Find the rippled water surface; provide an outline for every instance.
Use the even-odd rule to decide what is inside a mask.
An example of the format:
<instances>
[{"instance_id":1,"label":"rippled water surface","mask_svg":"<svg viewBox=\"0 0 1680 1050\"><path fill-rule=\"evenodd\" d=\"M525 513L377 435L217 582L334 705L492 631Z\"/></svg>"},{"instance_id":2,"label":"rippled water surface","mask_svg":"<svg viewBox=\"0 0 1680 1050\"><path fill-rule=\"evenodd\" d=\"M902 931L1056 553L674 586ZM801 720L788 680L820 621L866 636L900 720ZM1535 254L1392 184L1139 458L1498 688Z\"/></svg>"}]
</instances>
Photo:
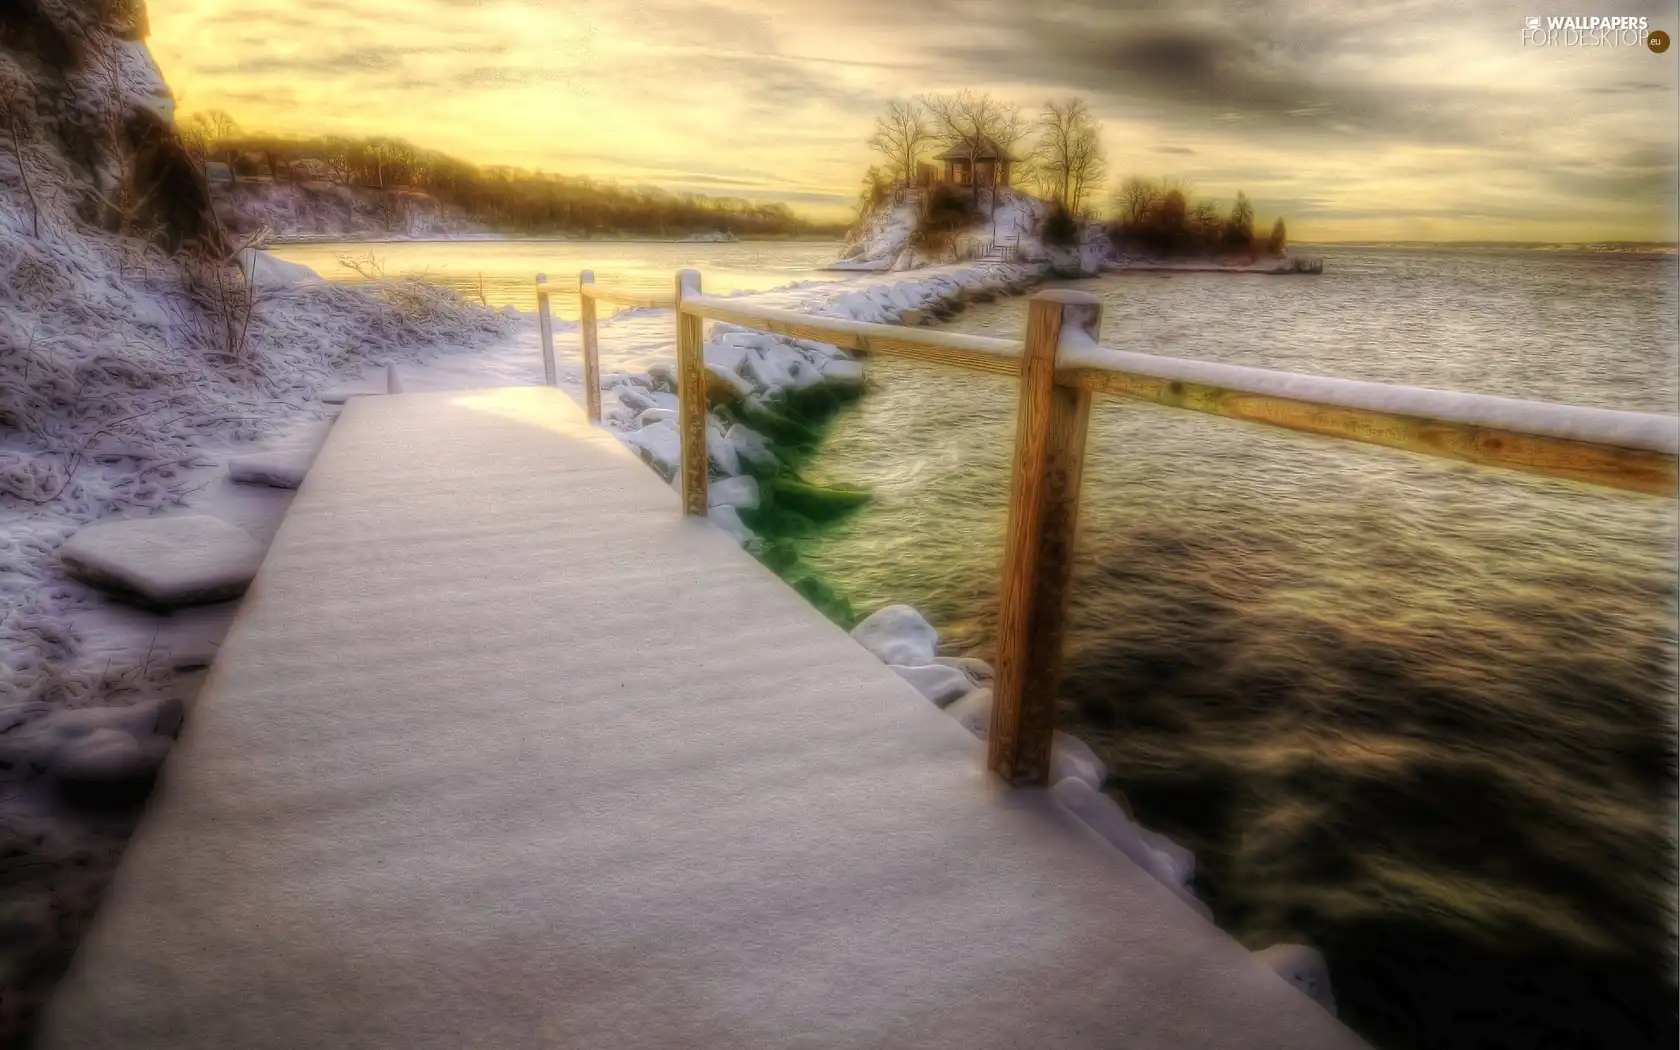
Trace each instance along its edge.
<instances>
[{"instance_id":1,"label":"rippled water surface","mask_svg":"<svg viewBox=\"0 0 1680 1050\"><path fill-rule=\"evenodd\" d=\"M1672 501L1505 474L1156 407L1100 400L1092 422L1062 719L1103 753L1133 811L1198 852L1200 889L1224 926L1251 947L1300 939L1326 950L1343 1017L1384 1050L1460 1047L1674 1047L1677 1037L1672 948L1676 512ZM1330 375L1650 411L1676 411L1676 265L1673 257L1328 249L1323 276L1127 275L1081 283L1104 300L1106 346ZM874 489L875 503L834 530L803 541L801 556L860 609L907 601L934 618L954 651L990 655L1016 395L1008 381L877 359L870 393L836 420L808 474ZM971 332L1019 335L1024 299L972 308L948 327Z\"/></svg>"}]
</instances>

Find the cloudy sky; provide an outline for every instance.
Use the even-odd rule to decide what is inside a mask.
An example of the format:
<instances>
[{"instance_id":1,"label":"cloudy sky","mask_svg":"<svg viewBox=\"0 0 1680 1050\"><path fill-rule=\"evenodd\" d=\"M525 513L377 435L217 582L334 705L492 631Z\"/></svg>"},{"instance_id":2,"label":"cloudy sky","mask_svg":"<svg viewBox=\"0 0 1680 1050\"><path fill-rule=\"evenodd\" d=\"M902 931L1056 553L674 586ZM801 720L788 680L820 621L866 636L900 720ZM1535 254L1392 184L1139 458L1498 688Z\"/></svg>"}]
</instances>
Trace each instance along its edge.
<instances>
[{"instance_id":1,"label":"cloudy sky","mask_svg":"<svg viewBox=\"0 0 1680 1050\"><path fill-rule=\"evenodd\" d=\"M1116 173L1181 176L1209 197L1248 191L1263 221L1282 213L1296 239L1673 240L1676 236L1676 153L1680 146L1680 48L1523 46L1522 29L1528 15L1647 15L1652 26L1680 36L1679 0L1385 0L380 0L150 0L152 50L185 111L225 108L245 127L291 133L390 134L473 160L788 203L814 217L842 216L873 157L864 145L875 113L892 97L973 86L1036 110L1047 97L1084 96L1104 123L1104 145Z\"/></svg>"}]
</instances>

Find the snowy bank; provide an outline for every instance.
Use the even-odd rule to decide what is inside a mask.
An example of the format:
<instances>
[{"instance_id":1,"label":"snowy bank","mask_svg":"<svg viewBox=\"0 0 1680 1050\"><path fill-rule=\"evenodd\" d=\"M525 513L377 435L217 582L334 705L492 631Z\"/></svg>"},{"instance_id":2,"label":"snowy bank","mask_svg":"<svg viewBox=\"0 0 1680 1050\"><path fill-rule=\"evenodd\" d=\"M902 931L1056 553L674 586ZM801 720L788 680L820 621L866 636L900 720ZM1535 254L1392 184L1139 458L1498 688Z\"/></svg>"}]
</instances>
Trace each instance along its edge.
<instances>
[{"instance_id":1,"label":"snowy bank","mask_svg":"<svg viewBox=\"0 0 1680 1050\"><path fill-rule=\"evenodd\" d=\"M1013 250L1013 262L1038 267L1058 265L1058 255L1042 241L1044 221L1052 205L1011 187L998 187L995 202L982 192L982 218L952 237L952 250L939 259L911 247L925 190L917 187L903 188L901 199L864 213L851 234L840 258L825 268L838 271L898 272L951 264L953 252L957 261L1004 261L1003 249ZM1071 257L1072 276L1093 276L1100 272L1097 259L1074 252ZM1001 250L994 256L985 256L985 248L995 243Z\"/></svg>"}]
</instances>

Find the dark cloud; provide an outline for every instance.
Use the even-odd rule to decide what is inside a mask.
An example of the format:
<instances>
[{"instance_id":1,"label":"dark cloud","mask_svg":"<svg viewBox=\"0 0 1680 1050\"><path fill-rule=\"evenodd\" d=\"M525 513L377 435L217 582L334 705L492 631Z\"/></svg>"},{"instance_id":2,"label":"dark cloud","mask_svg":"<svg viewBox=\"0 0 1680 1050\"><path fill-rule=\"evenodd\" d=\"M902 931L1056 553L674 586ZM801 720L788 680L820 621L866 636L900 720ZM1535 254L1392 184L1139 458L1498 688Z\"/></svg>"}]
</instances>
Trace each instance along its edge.
<instances>
[{"instance_id":1,"label":"dark cloud","mask_svg":"<svg viewBox=\"0 0 1680 1050\"><path fill-rule=\"evenodd\" d=\"M1196 150L1187 147L1168 145L1159 145L1150 147L1151 152L1168 154L1187 155L1196 155Z\"/></svg>"},{"instance_id":2,"label":"dark cloud","mask_svg":"<svg viewBox=\"0 0 1680 1050\"><path fill-rule=\"evenodd\" d=\"M1425 85L1398 86L1373 77L1363 82L1332 78L1319 72L1349 48L1370 46L1362 43L1341 44L1342 34L1323 24L1285 38L1262 20L1240 17L1215 19L1176 9L1150 11L1148 17L1094 5L1063 5L1061 13L1019 19L999 42L957 49L966 62L1028 85L1057 85L1177 121L1205 124L1209 120L1294 131L1398 137L1438 143L1479 141L1478 126L1496 89L1473 94ZM1232 4L1232 12L1253 10Z\"/></svg>"}]
</instances>

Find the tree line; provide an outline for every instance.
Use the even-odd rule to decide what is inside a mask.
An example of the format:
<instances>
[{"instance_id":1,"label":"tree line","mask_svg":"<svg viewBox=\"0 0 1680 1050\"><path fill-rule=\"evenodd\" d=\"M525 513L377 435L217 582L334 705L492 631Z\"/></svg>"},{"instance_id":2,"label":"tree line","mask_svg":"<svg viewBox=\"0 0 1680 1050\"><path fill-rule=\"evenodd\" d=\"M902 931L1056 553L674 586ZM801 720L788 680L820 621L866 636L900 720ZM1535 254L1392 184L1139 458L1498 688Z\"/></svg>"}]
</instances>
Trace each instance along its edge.
<instances>
[{"instance_id":1,"label":"tree line","mask_svg":"<svg viewBox=\"0 0 1680 1050\"><path fill-rule=\"evenodd\" d=\"M717 231L743 236L804 236L837 234L841 227L814 223L798 218L786 204L671 192L648 186L621 186L613 182L533 171L502 165L483 167L394 138L288 137L244 131L224 113L209 110L181 121L180 138L201 162L225 162L233 180L258 178L286 184L320 180L379 190L410 189L426 193L473 221L496 228L523 232L616 233L632 232L662 236Z\"/></svg>"},{"instance_id":2,"label":"tree line","mask_svg":"<svg viewBox=\"0 0 1680 1050\"><path fill-rule=\"evenodd\" d=\"M1162 256L1186 255L1251 254L1257 249L1253 208L1245 193L1239 190L1230 209L1223 213L1212 201L1195 199L1188 184L1174 180L1153 180L1134 177L1124 180L1114 198L1115 217L1108 224L1108 235L1116 247ZM1284 220L1279 216L1263 246L1269 254L1280 255L1286 250L1287 236Z\"/></svg>"}]
</instances>

